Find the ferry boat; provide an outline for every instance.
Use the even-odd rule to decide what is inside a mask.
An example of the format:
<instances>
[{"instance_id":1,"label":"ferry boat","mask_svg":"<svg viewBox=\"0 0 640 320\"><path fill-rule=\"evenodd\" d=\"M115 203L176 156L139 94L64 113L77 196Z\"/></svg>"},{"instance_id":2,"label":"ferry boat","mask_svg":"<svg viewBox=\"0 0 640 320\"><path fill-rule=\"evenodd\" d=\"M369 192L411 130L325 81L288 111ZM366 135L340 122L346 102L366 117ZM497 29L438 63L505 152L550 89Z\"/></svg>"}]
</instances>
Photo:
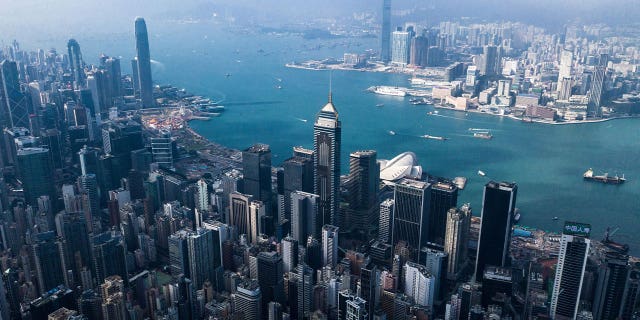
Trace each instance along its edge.
<instances>
[{"instance_id":1,"label":"ferry boat","mask_svg":"<svg viewBox=\"0 0 640 320\"><path fill-rule=\"evenodd\" d=\"M402 89L397 87L383 86L377 86L370 88L370 91L377 94L383 95L398 96L403 97L407 95L407 92Z\"/></svg>"},{"instance_id":2,"label":"ferry boat","mask_svg":"<svg viewBox=\"0 0 640 320\"><path fill-rule=\"evenodd\" d=\"M594 172L592 168L589 168L583 175L584 180L602 182L600 183L611 184L621 184L625 182L626 180L624 176L620 177L618 175L614 176L613 177L608 175L608 173L604 173L603 175L594 175Z\"/></svg>"},{"instance_id":3,"label":"ferry boat","mask_svg":"<svg viewBox=\"0 0 640 320\"><path fill-rule=\"evenodd\" d=\"M448 138L439 136L433 136L426 134L421 136L422 138L436 140L444 141L448 140Z\"/></svg>"},{"instance_id":4,"label":"ferry boat","mask_svg":"<svg viewBox=\"0 0 640 320\"><path fill-rule=\"evenodd\" d=\"M473 137L482 139L486 139L488 140L492 139L492 136L490 132L486 131L477 131L479 132L474 132Z\"/></svg>"}]
</instances>

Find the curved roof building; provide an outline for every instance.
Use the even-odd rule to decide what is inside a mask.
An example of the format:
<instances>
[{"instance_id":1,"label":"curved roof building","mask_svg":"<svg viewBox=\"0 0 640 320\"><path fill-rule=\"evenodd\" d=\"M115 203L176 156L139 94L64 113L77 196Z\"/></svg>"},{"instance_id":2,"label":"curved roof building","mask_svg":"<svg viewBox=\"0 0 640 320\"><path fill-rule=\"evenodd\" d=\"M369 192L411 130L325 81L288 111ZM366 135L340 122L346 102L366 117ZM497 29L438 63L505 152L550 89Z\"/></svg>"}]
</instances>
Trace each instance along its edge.
<instances>
[{"instance_id":1,"label":"curved roof building","mask_svg":"<svg viewBox=\"0 0 640 320\"><path fill-rule=\"evenodd\" d=\"M422 175L422 167L418 165L416 155L412 152L404 152L390 160L379 160L380 170L380 179L386 181L394 181L404 178L420 179Z\"/></svg>"}]
</instances>

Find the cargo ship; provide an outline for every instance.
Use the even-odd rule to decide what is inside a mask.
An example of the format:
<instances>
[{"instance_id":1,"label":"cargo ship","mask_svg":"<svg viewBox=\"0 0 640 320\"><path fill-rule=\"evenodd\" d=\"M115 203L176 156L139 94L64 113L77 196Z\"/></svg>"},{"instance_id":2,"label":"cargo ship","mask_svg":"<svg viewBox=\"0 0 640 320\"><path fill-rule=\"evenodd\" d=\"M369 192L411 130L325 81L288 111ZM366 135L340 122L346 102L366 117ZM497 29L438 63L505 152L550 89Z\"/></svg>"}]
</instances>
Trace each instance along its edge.
<instances>
[{"instance_id":1,"label":"cargo ship","mask_svg":"<svg viewBox=\"0 0 640 320\"><path fill-rule=\"evenodd\" d=\"M613 176L609 176L607 172L602 175L594 175L594 171L590 167L590 169L586 171L583 175L584 180L595 181L607 184L621 184L625 182L626 180L624 176L620 177L617 175Z\"/></svg>"}]
</instances>

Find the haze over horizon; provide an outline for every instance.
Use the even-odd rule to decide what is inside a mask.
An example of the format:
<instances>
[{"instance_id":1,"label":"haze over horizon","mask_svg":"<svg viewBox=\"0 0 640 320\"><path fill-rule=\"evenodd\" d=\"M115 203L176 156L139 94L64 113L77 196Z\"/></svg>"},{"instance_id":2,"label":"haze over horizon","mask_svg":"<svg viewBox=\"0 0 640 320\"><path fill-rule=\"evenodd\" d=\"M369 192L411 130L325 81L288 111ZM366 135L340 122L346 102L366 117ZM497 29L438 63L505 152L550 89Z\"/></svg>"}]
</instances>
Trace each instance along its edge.
<instances>
[{"instance_id":1,"label":"haze over horizon","mask_svg":"<svg viewBox=\"0 0 640 320\"><path fill-rule=\"evenodd\" d=\"M302 6L295 0L270 1L268 6L260 5L253 0L231 0L213 1L189 0L178 3L167 0L150 1L146 0L133 2L122 0L113 0L107 5L90 4L73 0L26 0L3 3L4 12L10 12L0 22L0 27L4 32L4 38L0 42L8 43L14 39L25 41L34 41L62 36L114 34L128 32L133 28L133 21L136 16L144 16L147 20L156 21L193 18L198 19L210 19L214 16L227 24L232 21L241 25L278 25L324 19L338 19L366 12L378 18L382 1L343 0L308 1ZM640 13L640 8L634 0L594 1L569 0L560 2L551 0L524 1L508 0L488 0L479 2L464 0L438 0L427 2L407 0L394 0L393 5L393 24L400 24L407 21L422 19L429 23L436 23L443 20L471 17L488 21L519 21L547 28L554 32L570 21L579 21L583 23L605 23L611 25L632 23Z\"/></svg>"}]
</instances>

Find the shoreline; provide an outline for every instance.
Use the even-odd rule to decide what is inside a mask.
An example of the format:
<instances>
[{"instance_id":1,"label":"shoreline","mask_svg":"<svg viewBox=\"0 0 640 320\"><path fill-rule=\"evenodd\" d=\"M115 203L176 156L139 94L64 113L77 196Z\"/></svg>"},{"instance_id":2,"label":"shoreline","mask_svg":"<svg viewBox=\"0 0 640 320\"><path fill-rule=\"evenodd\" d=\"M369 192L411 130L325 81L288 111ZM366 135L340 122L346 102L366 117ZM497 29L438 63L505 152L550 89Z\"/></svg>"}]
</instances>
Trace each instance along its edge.
<instances>
[{"instance_id":1,"label":"shoreline","mask_svg":"<svg viewBox=\"0 0 640 320\"><path fill-rule=\"evenodd\" d=\"M600 123L609 121L613 120L628 119L633 119L640 118L640 115L612 116L612 117L596 119L581 120L561 121L563 122L534 119L528 119L520 117L513 115L503 115L495 114L488 112L480 111L476 109L459 110L452 108L435 104L434 103L433 108L439 109L469 113L484 114L492 116L499 117L510 118L510 119L525 123L532 123L552 125L570 125L581 124Z\"/></svg>"}]
</instances>

